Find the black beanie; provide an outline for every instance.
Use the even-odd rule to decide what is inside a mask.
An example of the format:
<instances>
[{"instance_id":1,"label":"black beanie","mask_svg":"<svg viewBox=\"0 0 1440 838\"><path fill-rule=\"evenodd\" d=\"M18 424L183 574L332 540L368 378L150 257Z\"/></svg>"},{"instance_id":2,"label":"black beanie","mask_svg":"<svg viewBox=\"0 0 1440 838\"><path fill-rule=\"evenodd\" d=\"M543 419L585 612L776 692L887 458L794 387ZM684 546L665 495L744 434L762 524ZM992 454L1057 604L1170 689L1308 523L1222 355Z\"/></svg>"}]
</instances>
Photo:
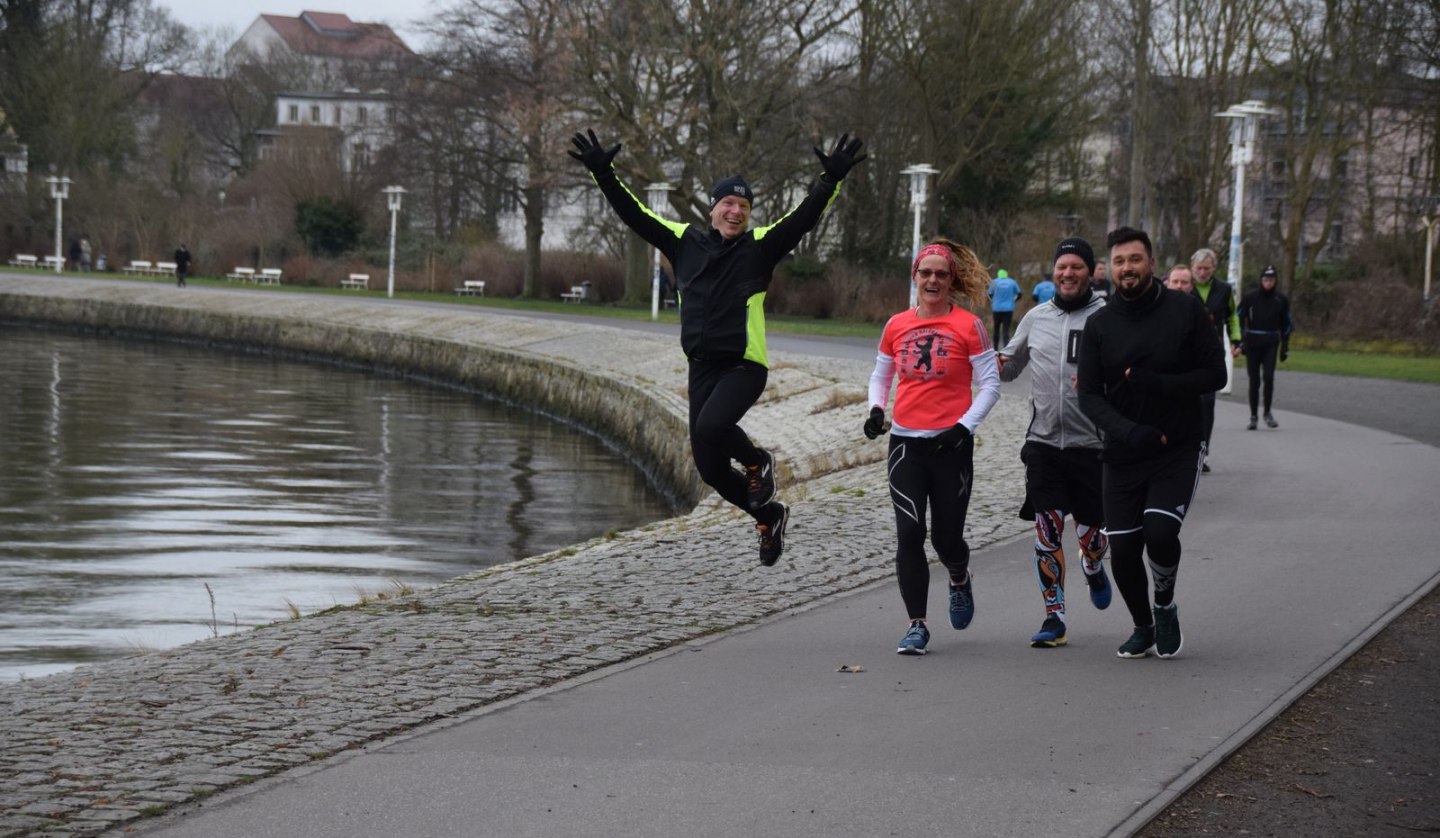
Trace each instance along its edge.
<instances>
[{"instance_id":1,"label":"black beanie","mask_svg":"<svg viewBox=\"0 0 1440 838\"><path fill-rule=\"evenodd\" d=\"M1278 282L1278 273L1273 265L1267 265L1262 271L1260 275L1260 279L1269 278L1276 279Z\"/></svg>"},{"instance_id":2,"label":"black beanie","mask_svg":"<svg viewBox=\"0 0 1440 838\"><path fill-rule=\"evenodd\" d=\"M1092 247L1086 239L1079 237L1070 237L1061 241L1057 247L1052 262L1057 261L1062 255L1071 254L1078 256L1086 264L1092 276L1095 270L1096 262Z\"/></svg>"},{"instance_id":3,"label":"black beanie","mask_svg":"<svg viewBox=\"0 0 1440 838\"><path fill-rule=\"evenodd\" d=\"M719 180L711 190L711 209L723 198L732 195L743 198L753 204L753 194L750 187L743 177L736 175Z\"/></svg>"}]
</instances>

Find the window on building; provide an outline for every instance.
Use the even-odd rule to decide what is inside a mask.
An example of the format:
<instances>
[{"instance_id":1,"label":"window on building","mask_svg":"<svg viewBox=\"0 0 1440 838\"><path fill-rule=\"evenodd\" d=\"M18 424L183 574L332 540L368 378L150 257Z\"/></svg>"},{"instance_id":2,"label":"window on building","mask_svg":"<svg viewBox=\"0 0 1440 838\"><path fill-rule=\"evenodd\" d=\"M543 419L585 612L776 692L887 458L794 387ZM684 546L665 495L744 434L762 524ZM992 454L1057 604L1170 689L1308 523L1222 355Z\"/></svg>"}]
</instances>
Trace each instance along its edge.
<instances>
[{"instance_id":1,"label":"window on building","mask_svg":"<svg viewBox=\"0 0 1440 838\"><path fill-rule=\"evenodd\" d=\"M352 148L352 171L362 171L368 168L370 163L369 154L369 150L364 142L356 142Z\"/></svg>"},{"instance_id":2,"label":"window on building","mask_svg":"<svg viewBox=\"0 0 1440 838\"><path fill-rule=\"evenodd\" d=\"M293 123L298 123L300 119L299 112L299 105L291 104L288 108L288 122Z\"/></svg>"},{"instance_id":3,"label":"window on building","mask_svg":"<svg viewBox=\"0 0 1440 838\"><path fill-rule=\"evenodd\" d=\"M1419 177L1419 156L1410 156L1408 160L1408 175L1413 178Z\"/></svg>"},{"instance_id":4,"label":"window on building","mask_svg":"<svg viewBox=\"0 0 1440 838\"><path fill-rule=\"evenodd\" d=\"M357 109L357 114L356 118L357 122L362 125L367 122L368 114L368 109L364 106L359 106Z\"/></svg>"},{"instance_id":5,"label":"window on building","mask_svg":"<svg viewBox=\"0 0 1440 838\"><path fill-rule=\"evenodd\" d=\"M321 124L321 109L319 105L312 105L310 108L310 121L314 124Z\"/></svg>"},{"instance_id":6,"label":"window on building","mask_svg":"<svg viewBox=\"0 0 1440 838\"><path fill-rule=\"evenodd\" d=\"M340 106L335 106L333 110L333 123L338 126L342 124L342 110Z\"/></svg>"},{"instance_id":7,"label":"window on building","mask_svg":"<svg viewBox=\"0 0 1440 838\"><path fill-rule=\"evenodd\" d=\"M1283 178L1285 174L1285 161L1281 160L1276 160L1272 162L1271 166L1272 176L1279 178Z\"/></svg>"},{"instance_id":8,"label":"window on building","mask_svg":"<svg viewBox=\"0 0 1440 838\"><path fill-rule=\"evenodd\" d=\"M1348 157L1343 155L1334 160L1334 178L1338 180L1343 180L1347 178L1348 174Z\"/></svg>"}]
</instances>

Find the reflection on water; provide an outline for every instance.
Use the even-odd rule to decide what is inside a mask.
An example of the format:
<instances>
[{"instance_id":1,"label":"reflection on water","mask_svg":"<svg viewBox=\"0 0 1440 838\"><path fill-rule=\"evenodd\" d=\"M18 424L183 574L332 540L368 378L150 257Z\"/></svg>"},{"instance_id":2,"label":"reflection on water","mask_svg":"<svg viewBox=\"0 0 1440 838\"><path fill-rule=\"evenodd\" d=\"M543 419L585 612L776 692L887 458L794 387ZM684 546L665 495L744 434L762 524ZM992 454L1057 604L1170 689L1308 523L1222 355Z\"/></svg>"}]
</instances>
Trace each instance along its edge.
<instances>
[{"instance_id":1,"label":"reflection on water","mask_svg":"<svg viewBox=\"0 0 1440 838\"><path fill-rule=\"evenodd\" d=\"M339 368L187 346L118 341L0 326L0 535L0 681L43 675L90 661L174 645L279 619L346 603L402 583L417 587L667 516L669 505L624 458L572 427L466 394Z\"/></svg>"}]
</instances>

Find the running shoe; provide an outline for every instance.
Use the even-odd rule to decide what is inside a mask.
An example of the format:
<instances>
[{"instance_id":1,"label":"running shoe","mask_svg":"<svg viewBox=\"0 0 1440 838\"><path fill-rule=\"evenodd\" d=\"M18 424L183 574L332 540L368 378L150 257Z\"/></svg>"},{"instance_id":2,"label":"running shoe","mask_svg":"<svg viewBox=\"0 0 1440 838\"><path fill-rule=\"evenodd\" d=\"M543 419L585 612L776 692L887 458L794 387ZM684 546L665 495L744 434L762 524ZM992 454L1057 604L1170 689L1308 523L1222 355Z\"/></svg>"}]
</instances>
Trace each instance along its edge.
<instances>
[{"instance_id":1,"label":"running shoe","mask_svg":"<svg viewBox=\"0 0 1440 838\"><path fill-rule=\"evenodd\" d=\"M1176 657L1182 649L1183 640L1178 621L1178 609L1175 602L1166 607L1154 607L1153 611L1155 622L1155 649L1158 656L1164 658Z\"/></svg>"},{"instance_id":2,"label":"running shoe","mask_svg":"<svg viewBox=\"0 0 1440 838\"><path fill-rule=\"evenodd\" d=\"M1155 646L1156 630L1154 626L1136 626L1130 638L1116 651L1119 658L1136 659L1147 657Z\"/></svg>"},{"instance_id":3,"label":"running shoe","mask_svg":"<svg viewBox=\"0 0 1440 838\"><path fill-rule=\"evenodd\" d=\"M1211 473L1211 468L1208 464L1208 462L1203 462L1201 472L1206 474Z\"/></svg>"},{"instance_id":4,"label":"running shoe","mask_svg":"<svg viewBox=\"0 0 1440 838\"><path fill-rule=\"evenodd\" d=\"M1278 427L1278 423L1272 414L1266 413L1263 418L1265 423L1268 427L1273 429Z\"/></svg>"},{"instance_id":5,"label":"running shoe","mask_svg":"<svg viewBox=\"0 0 1440 838\"><path fill-rule=\"evenodd\" d=\"M1051 648L1064 645L1068 642L1066 636L1066 627L1064 621L1053 615L1045 619L1040 630L1031 637L1031 646L1037 648Z\"/></svg>"},{"instance_id":6,"label":"running shoe","mask_svg":"<svg viewBox=\"0 0 1440 838\"><path fill-rule=\"evenodd\" d=\"M973 598L973 573L967 573L967 579L963 585L957 586L952 583L949 587L949 615L952 627L958 630L963 630L969 625L973 618L975 609Z\"/></svg>"},{"instance_id":7,"label":"running shoe","mask_svg":"<svg viewBox=\"0 0 1440 838\"><path fill-rule=\"evenodd\" d=\"M780 557L783 551L785 530L788 523L789 507L783 503L777 502L771 505L778 507L778 511L770 524L756 524L756 529L759 533L759 556L761 564L768 567L774 565Z\"/></svg>"},{"instance_id":8,"label":"running shoe","mask_svg":"<svg viewBox=\"0 0 1440 838\"><path fill-rule=\"evenodd\" d=\"M774 476L775 461L773 455L765 449L758 449L764 458L761 464L744 468L747 486L748 504L751 510L759 510L775 499L776 487Z\"/></svg>"},{"instance_id":9,"label":"running shoe","mask_svg":"<svg viewBox=\"0 0 1440 838\"><path fill-rule=\"evenodd\" d=\"M909 655L924 655L930 638L930 633L921 620L913 620L907 632L897 646L897 653Z\"/></svg>"},{"instance_id":10,"label":"running shoe","mask_svg":"<svg viewBox=\"0 0 1440 838\"><path fill-rule=\"evenodd\" d=\"M1096 573L1092 574L1085 573L1084 576L1092 603L1098 610L1106 610L1112 601L1112 587L1102 563Z\"/></svg>"},{"instance_id":11,"label":"running shoe","mask_svg":"<svg viewBox=\"0 0 1440 838\"><path fill-rule=\"evenodd\" d=\"M1257 430L1258 420L1255 415L1251 415L1248 423L1246 429L1252 431Z\"/></svg>"}]
</instances>

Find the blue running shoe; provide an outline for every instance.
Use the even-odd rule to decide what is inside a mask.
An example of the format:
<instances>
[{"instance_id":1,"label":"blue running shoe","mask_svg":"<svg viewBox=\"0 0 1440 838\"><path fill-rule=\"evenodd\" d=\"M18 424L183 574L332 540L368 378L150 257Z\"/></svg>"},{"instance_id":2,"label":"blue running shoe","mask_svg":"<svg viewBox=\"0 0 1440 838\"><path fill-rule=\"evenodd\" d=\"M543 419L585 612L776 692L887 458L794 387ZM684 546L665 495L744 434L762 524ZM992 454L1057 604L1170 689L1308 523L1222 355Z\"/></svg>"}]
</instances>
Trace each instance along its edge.
<instances>
[{"instance_id":1,"label":"blue running shoe","mask_svg":"<svg viewBox=\"0 0 1440 838\"><path fill-rule=\"evenodd\" d=\"M1031 637L1031 645L1035 648L1051 648L1066 645L1067 641L1066 634L1066 627L1064 621L1053 615L1045 619L1040 630Z\"/></svg>"},{"instance_id":2,"label":"blue running shoe","mask_svg":"<svg viewBox=\"0 0 1440 838\"><path fill-rule=\"evenodd\" d=\"M1084 575L1092 603L1098 610L1105 610L1112 602L1112 587L1102 563L1097 573Z\"/></svg>"},{"instance_id":3,"label":"blue running shoe","mask_svg":"<svg viewBox=\"0 0 1440 838\"><path fill-rule=\"evenodd\" d=\"M912 620L909 629L898 645L896 653L910 655L924 655L930 638L930 633L921 620Z\"/></svg>"},{"instance_id":4,"label":"blue running shoe","mask_svg":"<svg viewBox=\"0 0 1440 838\"><path fill-rule=\"evenodd\" d=\"M952 583L949 587L949 615L952 627L958 630L963 630L969 625L973 618L975 610L974 606L972 585L973 581L973 573L967 573L967 581L962 585L956 586Z\"/></svg>"}]
</instances>

